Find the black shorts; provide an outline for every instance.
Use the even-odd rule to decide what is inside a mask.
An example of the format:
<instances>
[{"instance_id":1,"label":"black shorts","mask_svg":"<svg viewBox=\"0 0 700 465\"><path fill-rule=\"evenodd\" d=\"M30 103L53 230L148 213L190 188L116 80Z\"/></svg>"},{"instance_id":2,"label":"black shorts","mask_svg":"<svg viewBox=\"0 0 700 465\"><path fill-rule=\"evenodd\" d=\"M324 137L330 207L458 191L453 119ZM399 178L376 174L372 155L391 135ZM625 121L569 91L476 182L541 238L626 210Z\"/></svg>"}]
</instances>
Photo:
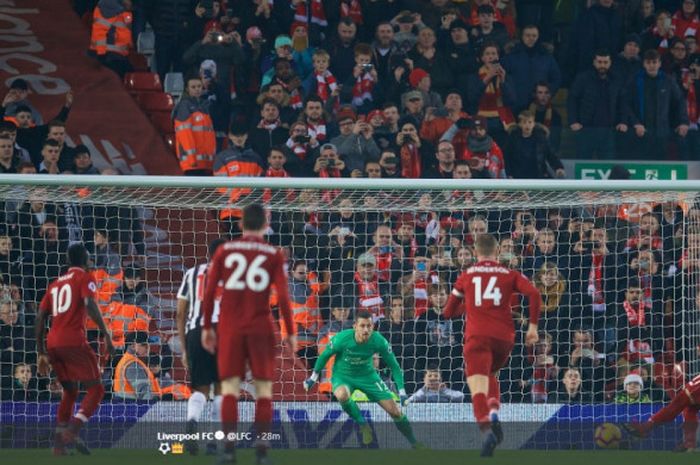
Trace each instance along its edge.
<instances>
[{"instance_id":1,"label":"black shorts","mask_svg":"<svg viewBox=\"0 0 700 465\"><path fill-rule=\"evenodd\" d=\"M188 332L186 336L188 367L192 386L206 386L219 381L217 369L217 361L216 356L206 351L201 344L201 328L196 328Z\"/></svg>"}]
</instances>

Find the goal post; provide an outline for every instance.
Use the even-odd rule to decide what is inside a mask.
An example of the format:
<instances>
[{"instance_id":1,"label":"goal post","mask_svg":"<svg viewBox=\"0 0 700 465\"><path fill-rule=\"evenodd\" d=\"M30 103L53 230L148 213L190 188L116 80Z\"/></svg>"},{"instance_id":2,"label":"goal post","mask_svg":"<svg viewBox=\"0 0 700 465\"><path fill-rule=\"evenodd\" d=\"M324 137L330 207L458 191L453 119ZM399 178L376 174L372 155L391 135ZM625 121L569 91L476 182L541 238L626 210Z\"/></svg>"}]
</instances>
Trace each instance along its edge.
<instances>
[{"instance_id":1,"label":"goal post","mask_svg":"<svg viewBox=\"0 0 700 465\"><path fill-rule=\"evenodd\" d=\"M0 299L0 365L2 424L28 418L49 423L61 390L54 379L37 377L33 330L37 305L50 281L65 267L64 251L70 242L83 241L91 252L99 287L98 302L122 353L129 349L132 332L148 333L149 363L162 387L188 384L175 323L176 295L186 268L205 262L208 242L236 231L236 212L251 202L263 202L269 211L268 239L285 250L300 347L297 355L280 350L280 375L274 391L280 420L292 422L297 414L311 422L340 418L330 396L330 365L323 372L317 390L307 396L300 384L332 336L350 327L353 313L363 308L373 313L376 330L389 340L404 372L408 394L415 395L406 409L408 417L432 427L473 422L462 357L464 320L444 320L438 313L458 275L474 262L473 237L487 231L499 239L499 261L531 278L543 296L539 344L530 349L523 345L528 305L521 298L511 301L517 335L512 357L499 376L506 422L529 424L512 447L558 447L567 440L544 435L540 426L555 418L585 424L589 435L581 447L592 447L596 424L642 419L677 392L681 385L700 370L700 181L443 180L178 177L144 176L0 175L0 269L2 284ZM100 357L107 393L98 420L151 424L185 421L184 391L158 392L135 402L114 391L115 360ZM358 391L354 396L373 421L384 422L388 418ZM110 445L132 446L142 440L133 428L132 433L112 435ZM383 381L393 390L397 388L382 361L376 363ZM244 421L251 420L252 404L241 409ZM89 332L91 342L99 353L99 341ZM243 399L255 398L249 385Z\"/></svg>"}]
</instances>

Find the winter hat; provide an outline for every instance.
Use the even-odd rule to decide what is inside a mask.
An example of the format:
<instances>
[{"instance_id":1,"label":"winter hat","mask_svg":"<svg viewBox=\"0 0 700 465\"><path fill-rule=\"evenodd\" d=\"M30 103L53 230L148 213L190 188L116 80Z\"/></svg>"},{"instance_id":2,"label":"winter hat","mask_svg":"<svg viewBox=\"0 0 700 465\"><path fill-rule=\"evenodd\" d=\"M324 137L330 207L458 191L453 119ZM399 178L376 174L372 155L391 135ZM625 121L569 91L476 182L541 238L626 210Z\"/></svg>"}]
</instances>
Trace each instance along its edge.
<instances>
[{"instance_id":1,"label":"winter hat","mask_svg":"<svg viewBox=\"0 0 700 465\"><path fill-rule=\"evenodd\" d=\"M286 35L280 35L275 39L274 48L278 48L286 46L292 47L292 41L290 37Z\"/></svg>"},{"instance_id":2,"label":"winter hat","mask_svg":"<svg viewBox=\"0 0 700 465\"><path fill-rule=\"evenodd\" d=\"M638 383L643 390L644 386L644 383L640 375L639 375L635 373L631 373L626 376L623 383L625 388L626 388L628 384L633 383Z\"/></svg>"},{"instance_id":3,"label":"winter hat","mask_svg":"<svg viewBox=\"0 0 700 465\"><path fill-rule=\"evenodd\" d=\"M418 87L419 84L424 78L430 75L424 70L420 68L416 68L411 71L409 77L409 81L412 87L414 88Z\"/></svg>"},{"instance_id":4,"label":"winter hat","mask_svg":"<svg viewBox=\"0 0 700 465\"><path fill-rule=\"evenodd\" d=\"M633 33L629 33L625 38L625 44L632 42L636 43L638 45L636 46L641 46L641 38L639 34Z\"/></svg>"},{"instance_id":5,"label":"winter hat","mask_svg":"<svg viewBox=\"0 0 700 465\"><path fill-rule=\"evenodd\" d=\"M451 23L449 28L450 32L455 29L463 29L467 31L469 30L469 28L465 22L463 20L459 19L454 19Z\"/></svg>"},{"instance_id":6,"label":"winter hat","mask_svg":"<svg viewBox=\"0 0 700 465\"><path fill-rule=\"evenodd\" d=\"M351 119L352 121L356 121L357 117L355 111L350 107L343 107L338 110L336 117L336 122L340 122L344 120Z\"/></svg>"},{"instance_id":7,"label":"winter hat","mask_svg":"<svg viewBox=\"0 0 700 465\"><path fill-rule=\"evenodd\" d=\"M370 111L366 118L367 123L368 122L371 122L374 117L379 116L384 120L384 116L382 110L377 109Z\"/></svg>"}]
</instances>

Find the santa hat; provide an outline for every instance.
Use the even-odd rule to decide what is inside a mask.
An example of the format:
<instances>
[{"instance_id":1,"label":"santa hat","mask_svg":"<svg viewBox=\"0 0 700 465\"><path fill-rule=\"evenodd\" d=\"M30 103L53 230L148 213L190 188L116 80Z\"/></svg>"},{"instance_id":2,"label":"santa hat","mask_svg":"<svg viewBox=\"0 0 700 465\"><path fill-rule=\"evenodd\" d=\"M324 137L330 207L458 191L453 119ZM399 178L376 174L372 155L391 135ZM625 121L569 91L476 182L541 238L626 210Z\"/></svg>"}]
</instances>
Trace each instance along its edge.
<instances>
[{"instance_id":1,"label":"santa hat","mask_svg":"<svg viewBox=\"0 0 700 465\"><path fill-rule=\"evenodd\" d=\"M625 377L623 385L625 389L629 383L638 383L642 389L644 388L644 384L643 380L639 374L634 373L630 373Z\"/></svg>"},{"instance_id":2,"label":"santa hat","mask_svg":"<svg viewBox=\"0 0 700 465\"><path fill-rule=\"evenodd\" d=\"M416 68L409 74L409 82L413 88L417 88L419 84L424 78L430 75L424 70L420 68Z\"/></svg>"},{"instance_id":3,"label":"santa hat","mask_svg":"<svg viewBox=\"0 0 700 465\"><path fill-rule=\"evenodd\" d=\"M370 122L374 117L379 116L384 120L384 116L382 110L378 109L377 109L370 111L366 118L366 122Z\"/></svg>"},{"instance_id":4,"label":"santa hat","mask_svg":"<svg viewBox=\"0 0 700 465\"><path fill-rule=\"evenodd\" d=\"M308 26L306 23L299 21L294 21L291 26L290 29L290 37L293 37L295 32L298 27L300 27L304 28L307 32L308 34Z\"/></svg>"}]
</instances>

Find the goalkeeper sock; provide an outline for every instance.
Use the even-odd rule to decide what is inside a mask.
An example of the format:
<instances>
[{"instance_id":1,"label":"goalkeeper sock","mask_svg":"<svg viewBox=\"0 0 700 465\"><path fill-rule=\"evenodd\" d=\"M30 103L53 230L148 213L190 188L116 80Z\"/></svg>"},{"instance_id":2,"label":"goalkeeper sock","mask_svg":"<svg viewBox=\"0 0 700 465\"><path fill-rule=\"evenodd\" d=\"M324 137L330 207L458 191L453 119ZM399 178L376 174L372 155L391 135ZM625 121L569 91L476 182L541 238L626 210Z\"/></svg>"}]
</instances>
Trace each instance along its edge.
<instances>
[{"instance_id":1,"label":"goalkeeper sock","mask_svg":"<svg viewBox=\"0 0 700 465\"><path fill-rule=\"evenodd\" d=\"M207 401L205 396L202 392L194 391L188 400L187 405L187 421L193 420L197 421L201 418L201 414Z\"/></svg>"},{"instance_id":2,"label":"goalkeeper sock","mask_svg":"<svg viewBox=\"0 0 700 465\"><path fill-rule=\"evenodd\" d=\"M663 408L653 415L651 417L649 421L655 424L670 422L674 420L686 407L690 405L690 398L681 390L673 399L670 404Z\"/></svg>"},{"instance_id":3,"label":"goalkeeper sock","mask_svg":"<svg viewBox=\"0 0 700 465\"><path fill-rule=\"evenodd\" d=\"M340 401L341 408L356 422L361 425L365 424L366 422L365 418L362 415L355 401L351 399L348 399L344 402Z\"/></svg>"},{"instance_id":4,"label":"goalkeeper sock","mask_svg":"<svg viewBox=\"0 0 700 465\"><path fill-rule=\"evenodd\" d=\"M64 389L62 395L57 414L57 421L58 425L66 425L69 421L73 412L75 402L77 398L78 394L78 390L70 390Z\"/></svg>"},{"instance_id":5,"label":"goalkeeper sock","mask_svg":"<svg viewBox=\"0 0 700 465\"><path fill-rule=\"evenodd\" d=\"M489 375L488 401L487 406L489 410L489 415L494 414L498 414L500 407L500 387L498 379L493 375Z\"/></svg>"},{"instance_id":6,"label":"goalkeeper sock","mask_svg":"<svg viewBox=\"0 0 700 465\"><path fill-rule=\"evenodd\" d=\"M82 401L79 409L74 418L80 419L84 424L95 413L104 395L105 391L104 386L99 383L94 385L93 385L87 389L87 393Z\"/></svg>"},{"instance_id":7,"label":"goalkeeper sock","mask_svg":"<svg viewBox=\"0 0 700 465\"><path fill-rule=\"evenodd\" d=\"M407 439L411 445L415 444L417 442L413 432L412 427L406 415L404 413L401 417L393 419L397 428L401 433Z\"/></svg>"},{"instance_id":8,"label":"goalkeeper sock","mask_svg":"<svg viewBox=\"0 0 700 465\"><path fill-rule=\"evenodd\" d=\"M272 421L273 414L272 401L270 398L257 398L255 406L255 430L258 435L262 433L269 433Z\"/></svg>"},{"instance_id":9,"label":"goalkeeper sock","mask_svg":"<svg viewBox=\"0 0 700 465\"><path fill-rule=\"evenodd\" d=\"M481 431L484 432L490 430L489 410L487 404L486 395L483 393L479 393L472 396L472 400L474 415Z\"/></svg>"}]
</instances>

